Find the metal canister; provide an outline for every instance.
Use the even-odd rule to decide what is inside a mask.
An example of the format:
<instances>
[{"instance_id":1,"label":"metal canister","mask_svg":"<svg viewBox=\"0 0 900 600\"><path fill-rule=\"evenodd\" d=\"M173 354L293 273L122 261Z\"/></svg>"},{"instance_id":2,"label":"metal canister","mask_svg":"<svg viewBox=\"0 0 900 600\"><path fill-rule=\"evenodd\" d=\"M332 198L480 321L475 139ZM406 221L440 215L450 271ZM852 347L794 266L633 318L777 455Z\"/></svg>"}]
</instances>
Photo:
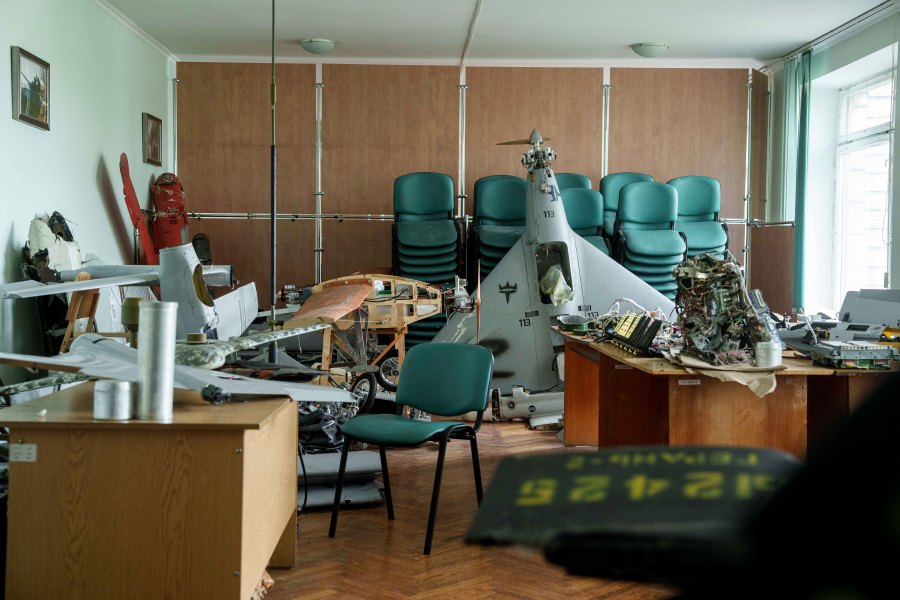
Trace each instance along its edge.
<instances>
[{"instance_id":1,"label":"metal canister","mask_svg":"<svg viewBox=\"0 0 900 600\"><path fill-rule=\"evenodd\" d=\"M138 393L136 415L137 419L171 421L173 412L174 360L175 349L177 302L162 302L142 301L140 305L138 340Z\"/></svg>"},{"instance_id":2,"label":"metal canister","mask_svg":"<svg viewBox=\"0 0 900 600\"><path fill-rule=\"evenodd\" d=\"M781 350L781 342L776 340L767 342L756 342L754 349L756 366L764 368L773 368L781 365L782 361Z\"/></svg>"},{"instance_id":3,"label":"metal canister","mask_svg":"<svg viewBox=\"0 0 900 600\"><path fill-rule=\"evenodd\" d=\"M97 420L129 420L133 416L134 408L133 392L131 382L114 380L99 380L94 384L93 407L93 417Z\"/></svg>"}]
</instances>

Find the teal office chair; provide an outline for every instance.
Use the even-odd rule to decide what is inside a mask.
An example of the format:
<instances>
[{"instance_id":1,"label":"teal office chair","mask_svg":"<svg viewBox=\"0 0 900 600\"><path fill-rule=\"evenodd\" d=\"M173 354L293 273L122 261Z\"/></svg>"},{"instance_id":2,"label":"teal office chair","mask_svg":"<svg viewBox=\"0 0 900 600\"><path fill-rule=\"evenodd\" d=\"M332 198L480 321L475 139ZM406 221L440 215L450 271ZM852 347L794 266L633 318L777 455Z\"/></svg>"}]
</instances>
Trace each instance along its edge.
<instances>
[{"instance_id":1,"label":"teal office chair","mask_svg":"<svg viewBox=\"0 0 900 600\"><path fill-rule=\"evenodd\" d=\"M464 268L463 227L453 219L455 200L453 179L448 174L431 172L417 172L403 175L395 179L393 192L394 222L392 230L392 270L393 274L437 285L452 284L456 275L462 273ZM410 324L406 339L407 347L423 342L430 341L446 322L446 314L441 314Z\"/></svg>"},{"instance_id":2,"label":"teal office chair","mask_svg":"<svg viewBox=\"0 0 900 600\"><path fill-rule=\"evenodd\" d=\"M555 173L557 184L560 190L577 189L592 189L592 180L586 175L575 173Z\"/></svg>"},{"instance_id":3,"label":"teal office chair","mask_svg":"<svg viewBox=\"0 0 900 600\"><path fill-rule=\"evenodd\" d=\"M675 229L685 234L687 243L687 256L691 257L699 254L711 253L722 259L727 248L728 238L726 226L719 221L721 194L719 181L711 177L699 176L684 176L670 180L668 184L674 186L678 193L678 215Z\"/></svg>"},{"instance_id":4,"label":"teal office chair","mask_svg":"<svg viewBox=\"0 0 900 600\"><path fill-rule=\"evenodd\" d=\"M561 195L568 223L573 231L605 254L610 255L606 240L602 237L603 221L603 198L600 192L592 189L578 188L569 188Z\"/></svg>"},{"instance_id":5,"label":"teal office chair","mask_svg":"<svg viewBox=\"0 0 900 600\"><path fill-rule=\"evenodd\" d=\"M473 213L473 223L469 238L470 256L469 261L470 287L475 284L477 277L475 262L480 261L481 267L480 278L485 279L518 240L524 231L525 222L527 182L520 177L506 176L491 176L477 181L475 185L475 197Z\"/></svg>"},{"instance_id":6,"label":"teal office chair","mask_svg":"<svg viewBox=\"0 0 900 600\"><path fill-rule=\"evenodd\" d=\"M342 424L344 439L329 534L335 536L348 452L352 442L357 441L379 446L388 519L394 520L394 516L386 453L386 447L416 447L430 440L440 443L423 554L430 555L447 443L452 439L466 439L470 441L477 501L480 506L483 490L476 438L487 402L494 357L486 348L473 344L430 343L414 346L406 355L396 394L396 402L438 416L455 416L470 412L478 413L474 425L457 421L421 421L394 414L366 414L357 416Z\"/></svg>"},{"instance_id":7,"label":"teal office chair","mask_svg":"<svg viewBox=\"0 0 900 600\"><path fill-rule=\"evenodd\" d=\"M647 174L634 172L622 172L620 173L612 173L601 178L599 185L599 189L604 199L604 220L603 235L609 239L613 238L615 234L615 222L619 199L620 190L626 185L636 182L650 182L654 181L653 177Z\"/></svg>"},{"instance_id":8,"label":"teal office chair","mask_svg":"<svg viewBox=\"0 0 900 600\"><path fill-rule=\"evenodd\" d=\"M677 289L673 269L684 260L687 248L683 235L674 229L678 208L678 194L674 187L664 183L654 182L635 182L621 188L616 221L614 245L616 259L629 270L668 298L674 299Z\"/></svg>"}]
</instances>

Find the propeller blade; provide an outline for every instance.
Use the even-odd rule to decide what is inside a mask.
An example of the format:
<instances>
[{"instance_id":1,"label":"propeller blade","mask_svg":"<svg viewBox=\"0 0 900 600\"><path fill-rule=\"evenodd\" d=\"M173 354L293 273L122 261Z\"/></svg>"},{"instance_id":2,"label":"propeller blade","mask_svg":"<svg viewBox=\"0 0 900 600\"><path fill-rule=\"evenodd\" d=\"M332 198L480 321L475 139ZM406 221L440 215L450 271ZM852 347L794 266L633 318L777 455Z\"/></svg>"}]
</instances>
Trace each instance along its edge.
<instances>
[{"instance_id":1,"label":"propeller blade","mask_svg":"<svg viewBox=\"0 0 900 600\"><path fill-rule=\"evenodd\" d=\"M515 140L500 142L495 145L533 145L530 139L520 139L519 140ZM542 143L551 141L551 138L543 138Z\"/></svg>"},{"instance_id":2,"label":"propeller blade","mask_svg":"<svg viewBox=\"0 0 900 600\"><path fill-rule=\"evenodd\" d=\"M480 258L477 262L477 273L478 278L477 282L475 303L476 317L476 343L480 342L480 321L481 299L481 287L480 264Z\"/></svg>"}]
</instances>

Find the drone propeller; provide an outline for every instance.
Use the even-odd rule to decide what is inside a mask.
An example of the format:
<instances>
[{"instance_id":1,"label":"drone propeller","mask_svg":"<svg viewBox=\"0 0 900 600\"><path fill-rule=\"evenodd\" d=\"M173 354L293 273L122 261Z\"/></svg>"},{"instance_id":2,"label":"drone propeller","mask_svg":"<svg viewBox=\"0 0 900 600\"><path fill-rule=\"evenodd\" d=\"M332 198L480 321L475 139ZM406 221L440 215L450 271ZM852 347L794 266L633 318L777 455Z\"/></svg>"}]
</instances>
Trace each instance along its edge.
<instances>
[{"instance_id":1,"label":"drone propeller","mask_svg":"<svg viewBox=\"0 0 900 600\"><path fill-rule=\"evenodd\" d=\"M533 129L530 138L526 139L512 140L498 143L497 145L536 145L551 141L550 138L543 139L537 129Z\"/></svg>"},{"instance_id":2,"label":"drone propeller","mask_svg":"<svg viewBox=\"0 0 900 600\"><path fill-rule=\"evenodd\" d=\"M478 276L476 291L475 305L476 317L476 343L480 342L480 329L481 295L481 283L480 258L477 262L476 268Z\"/></svg>"},{"instance_id":3,"label":"drone propeller","mask_svg":"<svg viewBox=\"0 0 900 600\"><path fill-rule=\"evenodd\" d=\"M521 139L517 140L514 140L502 142L497 143L496 145L532 145L535 143L528 139ZM542 139L540 143L548 142L551 141L551 138Z\"/></svg>"}]
</instances>

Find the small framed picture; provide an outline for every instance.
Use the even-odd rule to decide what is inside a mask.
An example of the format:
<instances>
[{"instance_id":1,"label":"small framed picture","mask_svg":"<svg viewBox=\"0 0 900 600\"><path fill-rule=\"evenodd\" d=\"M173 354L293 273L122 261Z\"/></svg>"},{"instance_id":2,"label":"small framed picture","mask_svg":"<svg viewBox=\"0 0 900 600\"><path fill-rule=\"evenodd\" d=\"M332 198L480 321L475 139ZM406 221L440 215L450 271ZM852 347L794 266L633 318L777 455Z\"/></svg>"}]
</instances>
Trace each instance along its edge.
<instances>
[{"instance_id":1,"label":"small framed picture","mask_svg":"<svg viewBox=\"0 0 900 600\"><path fill-rule=\"evenodd\" d=\"M11 50L12 62L12 106L13 118L45 130L49 130L50 82L50 64L20 47L13 46Z\"/></svg>"},{"instance_id":2,"label":"small framed picture","mask_svg":"<svg viewBox=\"0 0 900 600\"><path fill-rule=\"evenodd\" d=\"M162 138L162 119L145 112L143 115L143 161L152 165L161 166Z\"/></svg>"}]
</instances>

